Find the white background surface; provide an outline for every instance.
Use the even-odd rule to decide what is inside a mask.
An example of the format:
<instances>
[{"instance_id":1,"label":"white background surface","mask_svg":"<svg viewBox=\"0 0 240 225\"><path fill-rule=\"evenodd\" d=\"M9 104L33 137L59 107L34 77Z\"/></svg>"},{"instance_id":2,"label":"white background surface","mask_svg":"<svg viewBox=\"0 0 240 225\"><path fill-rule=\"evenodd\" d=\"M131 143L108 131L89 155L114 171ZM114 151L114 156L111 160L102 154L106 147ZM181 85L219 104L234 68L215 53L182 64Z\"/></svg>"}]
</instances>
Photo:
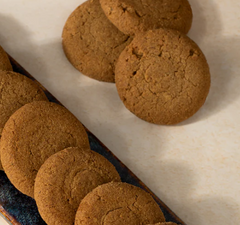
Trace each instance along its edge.
<instances>
[{"instance_id":1,"label":"white background surface","mask_svg":"<svg viewBox=\"0 0 240 225\"><path fill-rule=\"evenodd\" d=\"M0 224L3 225L9 225L1 215L0 218Z\"/></svg>"},{"instance_id":2,"label":"white background surface","mask_svg":"<svg viewBox=\"0 0 240 225\"><path fill-rule=\"evenodd\" d=\"M203 108L192 118L177 126L159 126L150 124L140 120L125 109L118 97L114 84L103 83L92 80L82 75L71 66L64 56L61 46L61 33L65 22L70 13L83 1L79 0L57 0L53 1L45 0L0 0L0 44L24 67L72 112L116 155L161 199L188 225L235 225L240 223L240 106L240 4L239 0L189 0L193 8L194 20L189 36L199 44L206 56L210 65L212 77L212 85L209 97Z\"/></svg>"}]
</instances>

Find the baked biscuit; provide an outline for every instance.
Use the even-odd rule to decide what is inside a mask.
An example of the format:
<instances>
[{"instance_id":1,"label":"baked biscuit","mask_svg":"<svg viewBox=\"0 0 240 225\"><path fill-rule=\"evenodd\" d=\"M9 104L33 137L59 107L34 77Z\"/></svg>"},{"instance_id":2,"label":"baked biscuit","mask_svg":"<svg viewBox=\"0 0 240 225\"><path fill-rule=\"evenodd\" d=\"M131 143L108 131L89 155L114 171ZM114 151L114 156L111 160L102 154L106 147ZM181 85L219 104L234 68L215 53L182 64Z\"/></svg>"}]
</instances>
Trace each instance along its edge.
<instances>
[{"instance_id":1,"label":"baked biscuit","mask_svg":"<svg viewBox=\"0 0 240 225\"><path fill-rule=\"evenodd\" d=\"M53 225L58 224L65 225L74 224L75 216L79 205L82 199L91 191L99 185L113 181L121 181L118 173L113 165L105 158L99 154L93 151L84 149L70 147L51 156L46 160L39 170L36 177L34 188L34 195L38 208L40 214L48 225Z\"/></svg>"},{"instance_id":2,"label":"baked biscuit","mask_svg":"<svg viewBox=\"0 0 240 225\"><path fill-rule=\"evenodd\" d=\"M10 71L0 71L0 93L1 97L0 112L0 137L5 124L9 118L16 110L20 108L24 105L31 102L36 101L48 101L48 100L41 88L34 82L28 78L20 74ZM2 166L0 162L0 169L2 169Z\"/></svg>"},{"instance_id":3,"label":"baked biscuit","mask_svg":"<svg viewBox=\"0 0 240 225\"><path fill-rule=\"evenodd\" d=\"M131 38L118 30L107 18L101 8L99 0L89 0L81 5L71 14L66 23L63 30L62 39L63 48L66 56L72 65L82 73L92 78L100 81L113 82L115 81L114 75L115 63L123 49L131 42Z\"/></svg>"},{"instance_id":4,"label":"baked biscuit","mask_svg":"<svg viewBox=\"0 0 240 225\"><path fill-rule=\"evenodd\" d=\"M120 97L126 107L133 113L140 118L151 123L166 125L176 124L187 119L197 112L204 103L208 94L210 86L210 76L209 67L205 57L200 49L190 38L176 30L162 29L150 31L137 35L129 46L122 52L116 65L115 76L117 89Z\"/></svg>"},{"instance_id":5,"label":"baked biscuit","mask_svg":"<svg viewBox=\"0 0 240 225\"><path fill-rule=\"evenodd\" d=\"M111 22L120 30L124 33L128 35L134 35L141 32L153 29L163 28L169 28L178 30L184 33L188 33L191 27L192 21L192 12L191 7L188 0L146 0L142 1L136 0L100 0L101 5L106 15Z\"/></svg>"},{"instance_id":6,"label":"baked biscuit","mask_svg":"<svg viewBox=\"0 0 240 225\"><path fill-rule=\"evenodd\" d=\"M112 183L105 184L98 187L88 194L85 197L81 202L76 215L75 221L75 225L121 225L125 224L132 225L139 225L137 224L145 225L153 223L161 222L165 221L164 215L158 205L151 196L151 195L139 188L135 186L126 183L114 182L110 182Z\"/></svg>"},{"instance_id":7,"label":"baked biscuit","mask_svg":"<svg viewBox=\"0 0 240 225\"><path fill-rule=\"evenodd\" d=\"M37 172L46 159L57 152L68 147L72 147L89 148L89 143L87 134L81 123L64 107L54 103L40 101L26 104L15 112L10 118L5 125L2 133L0 149L2 165L5 172L12 184L23 193L33 198L34 190L34 183Z\"/></svg>"}]
</instances>

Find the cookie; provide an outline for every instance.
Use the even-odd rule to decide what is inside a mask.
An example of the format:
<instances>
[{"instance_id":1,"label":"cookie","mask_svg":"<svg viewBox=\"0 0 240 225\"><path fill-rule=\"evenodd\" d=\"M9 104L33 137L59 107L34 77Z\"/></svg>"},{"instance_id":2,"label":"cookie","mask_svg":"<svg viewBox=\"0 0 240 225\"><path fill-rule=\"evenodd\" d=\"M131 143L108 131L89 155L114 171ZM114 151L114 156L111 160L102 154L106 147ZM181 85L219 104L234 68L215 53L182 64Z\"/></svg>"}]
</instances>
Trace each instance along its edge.
<instances>
[{"instance_id":1,"label":"cookie","mask_svg":"<svg viewBox=\"0 0 240 225\"><path fill-rule=\"evenodd\" d=\"M1 97L0 112L0 137L5 124L9 118L16 110L20 108L24 105L31 102L36 101L48 101L48 100L44 93L39 86L34 82L28 78L20 74L10 71L0 71L0 93ZM0 162L0 169L2 169L2 166Z\"/></svg>"},{"instance_id":2,"label":"cookie","mask_svg":"<svg viewBox=\"0 0 240 225\"><path fill-rule=\"evenodd\" d=\"M81 202L77 211L75 221L75 225L121 225L126 224L131 225L135 225L139 224L144 225L165 221L164 215L158 205L151 196L151 195L139 188L129 184L125 183L115 182L110 182L112 183L105 184L98 187L88 194L86 196Z\"/></svg>"},{"instance_id":3,"label":"cookie","mask_svg":"<svg viewBox=\"0 0 240 225\"><path fill-rule=\"evenodd\" d=\"M141 1L137 0L100 0L101 5L103 10L110 21L120 30L124 33L128 35L134 35L141 32L153 29L164 28L176 29L186 34L190 30L192 22L192 12L191 7L188 0L146 0Z\"/></svg>"},{"instance_id":4,"label":"cookie","mask_svg":"<svg viewBox=\"0 0 240 225\"><path fill-rule=\"evenodd\" d=\"M58 224L65 225L74 224L75 215L82 199L91 191L99 185L113 181L120 181L119 175L114 166L109 161L99 154L93 151L74 147L76 148L68 148L53 155L48 159L45 162L38 171L34 187L34 195L40 215L48 225L53 225Z\"/></svg>"},{"instance_id":5,"label":"cookie","mask_svg":"<svg viewBox=\"0 0 240 225\"><path fill-rule=\"evenodd\" d=\"M13 71L12 66L8 57L8 56L2 47L0 45L0 70L8 71L12 71L12 69Z\"/></svg>"},{"instance_id":6,"label":"cookie","mask_svg":"<svg viewBox=\"0 0 240 225\"><path fill-rule=\"evenodd\" d=\"M89 0L81 5L71 14L66 23L63 30L62 39L63 48L66 56L72 65L82 73L96 80L108 82L114 82L114 77L115 63L121 52L130 42L131 38L118 30L107 18L103 12L100 5L99 0Z\"/></svg>"},{"instance_id":7,"label":"cookie","mask_svg":"<svg viewBox=\"0 0 240 225\"><path fill-rule=\"evenodd\" d=\"M69 147L74 147L89 148L89 143L86 131L80 122L65 108L57 104L43 101L39 101L26 104L15 112L10 118L5 125L2 134L0 146L1 159L4 170L9 179L14 186L23 193L33 198L34 190L34 183L37 172L46 159L55 153Z\"/></svg>"},{"instance_id":8,"label":"cookie","mask_svg":"<svg viewBox=\"0 0 240 225\"><path fill-rule=\"evenodd\" d=\"M210 86L210 76L209 67L205 57L199 48L190 38L176 30L164 29L156 29L158 30L148 31L136 36L130 45L122 52L116 65L116 84L119 95L124 104L130 111L143 120L156 124L169 125L179 123L187 119L196 113L204 103L208 94Z\"/></svg>"}]
</instances>

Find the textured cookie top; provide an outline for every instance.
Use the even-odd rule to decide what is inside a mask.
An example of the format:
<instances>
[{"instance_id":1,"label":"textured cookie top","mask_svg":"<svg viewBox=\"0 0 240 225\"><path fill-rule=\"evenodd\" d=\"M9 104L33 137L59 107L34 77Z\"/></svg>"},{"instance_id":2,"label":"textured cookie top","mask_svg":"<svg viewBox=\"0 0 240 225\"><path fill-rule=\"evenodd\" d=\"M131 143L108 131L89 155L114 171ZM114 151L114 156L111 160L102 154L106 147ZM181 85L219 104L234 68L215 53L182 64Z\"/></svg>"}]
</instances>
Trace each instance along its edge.
<instances>
[{"instance_id":1,"label":"textured cookie top","mask_svg":"<svg viewBox=\"0 0 240 225\"><path fill-rule=\"evenodd\" d=\"M0 134L1 134L4 126L7 121L12 114L18 109L24 105L33 101L39 101L43 100L48 101L48 100L41 88L35 82L24 76L20 74L14 72L6 71L0 71L0 93L1 97L0 108Z\"/></svg>"},{"instance_id":2,"label":"textured cookie top","mask_svg":"<svg viewBox=\"0 0 240 225\"><path fill-rule=\"evenodd\" d=\"M105 13L109 20L124 33L129 35L133 35L139 32L146 31L151 29L155 29L163 27L174 29L178 30L184 33L186 33L190 30L192 22L192 12L191 7L188 0L127 0L100 0L101 5Z\"/></svg>"},{"instance_id":3,"label":"textured cookie top","mask_svg":"<svg viewBox=\"0 0 240 225\"><path fill-rule=\"evenodd\" d=\"M107 159L95 152L90 150L82 149L76 147L74 148L68 148L57 153L48 158L38 171L34 188L34 195L40 214L48 225L56 225L54 224L69 225L74 224L75 215L81 201L87 194L99 185L113 181L120 181L119 175L114 167Z\"/></svg>"},{"instance_id":4,"label":"textured cookie top","mask_svg":"<svg viewBox=\"0 0 240 225\"><path fill-rule=\"evenodd\" d=\"M20 74L14 72L8 71L0 71L0 93L1 97L0 108L0 136L1 138L2 131L5 124L9 118L16 110L20 108L24 105L31 102L36 101L48 101L48 100L44 93L39 86L34 82L28 78ZM2 169L2 166L0 162L0 169Z\"/></svg>"},{"instance_id":5,"label":"textured cookie top","mask_svg":"<svg viewBox=\"0 0 240 225\"><path fill-rule=\"evenodd\" d=\"M0 45L0 70L11 71L13 70L10 62L8 56L2 47Z\"/></svg>"},{"instance_id":6,"label":"textured cookie top","mask_svg":"<svg viewBox=\"0 0 240 225\"><path fill-rule=\"evenodd\" d=\"M162 222L166 221L161 210L158 205L150 195L146 192L139 188L132 185L125 183L113 182L111 183L105 184L98 187L88 194L81 202L77 212L75 221L75 225L121 225L125 224L132 225L145 225L153 223Z\"/></svg>"},{"instance_id":7,"label":"textured cookie top","mask_svg":"<svg viewBox=\"0 0 240 225\"><path fill-rule=\"evenodd\" d=\"M57 104L41 101L37 102L33 102L25 105L14 113L6 123L2 133L0 149L2 165L9 179L15 187L28 196L33 197L33 191L34 181L37 173L42 164L53 154L68 147L76 147L89 148L89 143L86 131L80 122L65 108Z\"/></svg>"},{"instance_id":8,"label":"textured cookie top","mask_svg":"<svg viewBox=\"0 0 240 225\"><path fill-rule=\"evenodd\" d=\"M198 111L198 110L204 103L209 91L210 85L210 77L209 68L205 57L197 45L189 38L185 35L175 30L161 29L145 32L135 37L131 44L122 52L116 65L116 84L119 95L124 104L129 110L142 119L157 124L176 124L188 118Z\"/></svg>"},{"instance_id":9,"label":"textured cookie top","mask_svg":"<svg viewBox=\"0 0 240 225\"><path fill-rule=\"evenodd\" d=\"M115 63L121 52L131 40L128 36L119 31L107 18L103 12L100 5L99 0L89 0L78 7L69 17L64 27L62 37L63 48L66 55L70 62L82 73L90 77L101 81L114 82L114 77Z\"/></svg>"}]
</instances>

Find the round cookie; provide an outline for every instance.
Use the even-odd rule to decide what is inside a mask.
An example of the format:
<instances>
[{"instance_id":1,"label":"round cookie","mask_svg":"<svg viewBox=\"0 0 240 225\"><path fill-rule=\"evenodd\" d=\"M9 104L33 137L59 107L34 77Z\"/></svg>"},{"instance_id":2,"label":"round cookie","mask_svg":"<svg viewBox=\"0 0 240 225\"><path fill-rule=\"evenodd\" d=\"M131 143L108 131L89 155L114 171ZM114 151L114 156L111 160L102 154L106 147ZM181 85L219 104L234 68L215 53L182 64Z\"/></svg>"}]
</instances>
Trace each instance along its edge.
<instances>
[{"instance_id":1,"label":"round cookie","mask_svg":"<svg viewBox=\"0 0 240 225\"><path fill-rule=\"evenodd\" d=\"M34 183L37 172L46 159L55 153L69 147L74 147L89 148L89 143L87 134L81 123L64 107L54 103L41 101L26 104L15 112L10 118L5 125L2 134L0 146L1 162L6 174L13 185L23 193L33 198L34 190Z\"/></svg>"},{"instance_id":2,"label":"round cookie","mask_svg":"<svg viewBox=\"0 0 240 225\"><path fill-rule=\"evenodd\" d=\"M16 110L20 108L24 105L31 102L36 101L48 101L48 100L43 91L35 82L24 76L20 74L10 71L0 71L0 93L1 97L0 110L0 136L1 138L2 131L5 124L9 118ZM0 162L0 169L2 169L2 166Z\"/></svg>"},{"instance_id":3,"label":"round cookie","mask_svg":"<svg viewBox=\"0 0 240 225\"><path fill-rule=\"evenodd\" d=\"M71 14L66 23L63 30L62 39L63 48L67 58L75 68L84 74L96 80L108 82L114 82L115 78L114 77L115 63L123 49L131 42L131 38L118 30L107 18L103 12L100 5L99 0L89 0L81 5Z\"/></svg>"},{"instance_id":4,"label":"round cookie","mask_svg":"<svg viewBox=\"0 0 240 225\"><path fill-rule=\"evenodd\" d=\"M1 97L0 112L0 135L1 135L3 128L5 124L9 118L16 110L20 108L24 105L31 102L36 101L48 101L47 97L46 96L43 91L38 84L33 81L25 76L21 75L21 74L10 71L0 71L0 93Z\"/></svg>"},{"instance_id":5,"label":"round cookie","mask_svg":"<svg viewBox=\"0 0 240 225\"><path fill-rule=\"evenodd\" d=\"M192 12L191 7L188 0L141 0L143 1L135 0L100 0L101 5L103 10L110 21L120 30L124 33L130 35L134 35L140 32L149 30L153 29L157 29L162 27L174 29L178 30L184 33L188 33L191 27L192 21Z\"/></svg>"},{"instance_id":6,"label":"round cookie","mask_svg":"<svg viewBox=\"0 0 240 225\"><path fill-rule=\"evenodd\" d=\"M58 224L65 225L74 224L75 215L82 199L91 191L99 185L113 181L121 181L118 173L113 165L105 158L99 154L93 151L74 147L76 148L68 148L57 153L48 158L38 171L35 182L34 189L34 197L36 201L40 215L48 225L53 225Z\"/></svg>"},{"instance_id":7,"label":"round cookie","mask_svg":"<svg viewBox=\"0 0 240 225\"><path fill-rule=\"evenodd\" d=\"M14 70L12 68L12 66L8 57L8 56L2 47L0 45L0 70L10 71Z\"/></svg>"},{"instance_id":8,"label":"round cookie","mask_svg":"<svg viewBox=\"0 0 240 225\"><path fill-rule=\"evenodd\" d=\"M166 125L176 124L187 119L197 112L204 103L208 94L210 86L210 74L208 65L204 55L197 45L189 38L177 30L163 29L156 29L158 30L149 31L135 37L131 44L122 52L116 65L116 84L119 95L125 106L133 113L140 118L146 121L157 124Z\"/></svg>"},{"instance_id":9,"label":"round cookie","mask_svg":"<svg viewBox=\"0 0 240 225\"><path fill-rule=\"evenodd\" d=\"M75 225L102 225L100 224L109 225L121 225L125 224L132 225L145 225L153 223L161 222L165 221L164 215L158 205L151 196L151 195L139 188L135 186L126 183L114 182L110 182L112 183L105 184L98 187L88 194L86 196L81 202L77 211L75 221Z\"/></svg>"}]
</instances>

